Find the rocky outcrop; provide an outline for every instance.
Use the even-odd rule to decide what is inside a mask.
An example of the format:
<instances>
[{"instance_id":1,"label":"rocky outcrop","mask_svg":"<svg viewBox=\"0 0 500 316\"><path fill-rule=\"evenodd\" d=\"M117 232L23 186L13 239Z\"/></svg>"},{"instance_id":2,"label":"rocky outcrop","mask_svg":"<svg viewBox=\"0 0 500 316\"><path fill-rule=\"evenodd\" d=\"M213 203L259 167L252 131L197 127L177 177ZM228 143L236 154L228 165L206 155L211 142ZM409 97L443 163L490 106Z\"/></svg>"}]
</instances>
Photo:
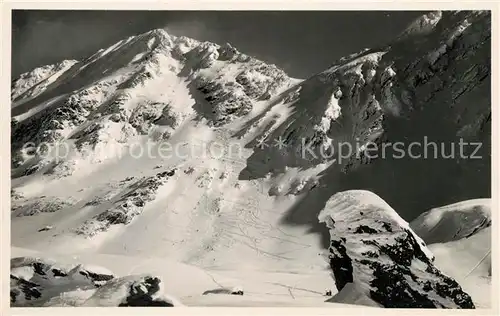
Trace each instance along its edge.
<instances>
[{"instance_id":1,"label":"rocky outcrop","mask_svg":"<svg viewBox=\"0 0 500 316\"><path fill-rule=\"evenodd\" d=\"M357 59L337 65L302 82L284 92L278 98L281 102L293 108L293 114L286 119L267 127L266 132L261 136L267 144L271 144L276 140L281 139L284 145L277 148L273 146L259 147L256 141L248 145L256 148L251 158L252 162L262 160L270 156L281 157L278 164L278 159L271 159L268 165L269 171L273 170L282 171L284 166L295 167L300 166L304 167L333 161L345 165L351 156L358 157L362 154L364 145L368 142L377 140L383 132L384 111L381 105L381 101L377 96L377 85L382 81L380 68L377 76L378 65L384 53L379 51L370 51L357 55ZM262 174L252 171L253 177L258 178L268 171L263 169ZM351 150L350 154L345 152L348 145ZM344 146L343 152L340 152L340 146Z\"/></svg>"},{"instance_id":2,"label":"rocky outcrop","mask_svg":"<svg viewBox=\"0 0 500 316\"><path fill-rule=\"evenodd\" d=\"M278 95L281 90L291 85L290 78L280 69L273 65L269 65L252 58L250 58L241 65L239 61L236 65L227 66L228 75L221 71L217 77L213 78L209 78L203 72L197 73L193 82L197 92L201 93L204 100L199 102L205 103L212 108L206 109L200 109L201 115L208 119L210 123L215 126L220 126L228 123L251 112L255 101L269 100L272 97Z\"/></svg>"},{"instance_id":3,"label":"rocky outcrop","mask_svg":"<svg viewBox=\"0 0 500 316\"><path fill-rule=\"evenodd\" d=\"M162 279L151 275L135 275L112 279L100 288L85 302L83 306L104 307L129 307L133 306L138 307L154 306L161 307L169 307L182 306L178 301L170 297L163 295L162 288Z\"/></svg>"},{"instance_id":4,"label":"rocky outcrop","mask_svg":"<svg viewBox=\"0 0 500 316\"><path fill-rule=\"evenodd\" d=\"M32 71L21 74L17 79L12 82L11 89L11 100L21 101L24 99L34 97L44 91L47 87L50 84L79 61L76 60L65 60L56 64L48 65L36 68Z\"/></svg>"},{"instance_id":5,"label":"rocky outcrop","mask_svg":"<svg viewBox=\"0 0 500 316\"><path fill-rule=\"evenodd\" d=\"M156 141L167 140L184 123L176 141L196 139L197 128L226 135L221 140L225 147L233 137L245 142L251 157L233 161L247 166L237 179L226 175L218 179L242 190L243 195L252 194L254 184L272 195L295 194L301 197L282 217L285 224L317 224L315 217L332 193L362 187L379 193L408 220L437 205L489 194L491 117L490 82L490 14L486 12L450 12L427 14L389 45L361 51L339 60L328 69L304 81L294 80L279 69L243 54L229 44L221 46L168 35L165 31L157 30L122 40L73 66L72 74L59 77L42 92L12 106L12 137L13 177L28 177L15 183L29 184L35 175L52 180L80 169L89 175L107 176L104 167L94 174L93 165L104 161L114 144L123 149L147 136ZM345 289L348 283L381 306L471 307L468 297L453 280L443 275L432 263L432 256L411 229L392 213L365 220L361 209L357 220L348 216L343 226L328 222L332 230L343 233L331 238L332 266L338 287ZM128 182L112 196L100 196L84 205L82 225L75 230L86 237L129 224L141 214L170 177L139 169L153 167L149 162L129 171L145 173L149 176ZM385 159L372 159L367 154L367 142L382 144L421 142L424 137L439 144L457 144L460 137L470 142L481 142L483 159L393 159L390 145ZM21 149L26 141L53 143L63 142L74 146L71 158L58 162L38 157L31 159ZM30 215L71 207L66 205L27 204L21 198L15 201L12 216ZM477 225L453 233L449 238L463 237L490 224L482 214ZM26 297L38 296L36 281L16 279L15 286L26 288ZM210 196L209 213L225 215L217 197ZM207 187L217 176L204 174L195 180L199 188ZM354 150L340 161L337 145L348 143ZM148 299L150 290L140 290L147 297L119 304L136 304ZM188 161L197 168L208 161ZM155 289L155 281L150 279L144 286ZM75 189L76 195L85 199L87 193ZM237 181L250 179L251 187ZM51 231L37 235L52 236ZM263 140L267 146L257 146ZM201 219L196 225L206 225ZM215 128L202 127L205 123ZM202 139L213 139L210 134Z\"/></svg>"},{"instance_id":6,"label":"rocky outcrop","mask_svg":"<svg viewBox=\"0 0 500 316\"><path fill-rule=\"evenodd\" d=\"M27 101L12 108L12 132L11 137L12 167L23 169L15 174L21 176L37 173L43 169L35 160L45 160L43 164L55 163L62 166L52 168L49 174L60 177L72 174L72 165L76 162L43 157L39 154L28 155L24 147L27 142L32 142L35 147L42 144L52 146L57 143L74 143L78 152L72 160L85 160L96 164L113 157L94 157L93 153L101 150L118 152L122 144L147 134L152 141L163 141L170 137L190 110L190 105L174 103L188 99L189 90L193 85L202 94L194 108L200 117L206 118L209 124L219 126L250 113L255 101L271 99L289 84L289 78L282 70L241 53L229 44L221 46L208 42L202 42L184 37L175 37L159 29L124 39L105 49L100 50L79 63L66 61L58 65L50 65L22 75L12 86L12 97L14 102L27 89L34 90L50 77L52 84L32 95ZM59 77L55 75L68 67L72 69L70 74ZM182 89L185 95L180 98L176 96ZM27 169L28 164L37 165Z\"/></svg>"},{"instance_id":7,"label":"rocky outcrop","mask_svg":"<svg viewBox=\"0 0 500 316\"><path fill-rule=\"evenodd\" d=\"M204 95L204 99L212 109L210 114L204 115L209 118L214 126L220 126L230 122L236 118L249 114L253 107L252 101L242 90L241 86L230 82L228 83L220 83L215 80L211 80L207 82L202 78L197 80L198 91Z\"/></svg>"},{"instance_id":8,"label":"rocky outcrop","mask_svg":"<svg viewBox=\"0 0 500 316\"><path fill-rule=\"evenodd\" d=\"M22 199L14 200L12 202L12 216L17 217L29 216L33 216L42 213L51 213L59 211L63 209L68 208L76 203L70 199L64 199L56 197L38 197L35 199L26 200Z\"/></svg>"},{"instance_id":9,"label":"rocky outcrop","mask_svg":"<svg viewBox=\"0 0 500 316\"><path fill-rule=\"evenodd\" d=\"M176 169L161 172L153 176L131 183L125 191L126 193L113 201L113 207L105 211L100 213L89 220L85 221L80 227L76 228L75 232L80 235L91 237L100 232L106 231L113 225L127 225L136 217L141 214L147 203L155 200L158 191L171 177L175 175Z\"/></svg>"},{"instance_id":10,"label":"rocky outcrop","mask_svg":"<svg viewBox=\"0 0 500 316\"><path fill-rule=\"evenodd\" d=\"M381 178L371 174L371 169L362 166L372 165L383 174L389 173L400 164L405 166L422 164L433 168L436 175L445 172L459 174L446 160L447 167L443 168L439 163L444 159L434 159L434 151L429 150L427 161L414 159L409 161L408 154L395 165L391 163L381 166L378 158L398 156L398 151L390 146L399 141L407 146L413 142L423 143L426 136L428 142L447 145L445 152L448 156L453 143L457 147L461 137L466 142L480 142L484 145L477 154L485 159L459 159L458 169L472 179L480 183L475 194L467 193L460 183L465 183L446 176L440 178L450 179L446 187L456 186L463 196L454 200L463 200L486 193L489 188L491 115L490 86L490 52L491 18L488 11L432 12L417 20L400 37L386 45L362 51L337 61L328 69L300 83L298 87L287 91L279 97L293 109L293 115L265 129L256 139L263 137L268 144L279 138L285 140L286 148L267 147L260 149L255 141L248 146L256 147L249 166L270 157L267 170L256 171L248 167L244 177L258 178L273 170L283 171L283 166L308 168L312 165L332 162L345 173L360 172L359 178ZM398 180L386 183L395 193ZM369 142L377 146L376 151L365 146ZM471 155L474 149L470 145L464 155ZM427 185L415 183L415 191ZM371 154L371 160L366 153L369 149ZM452 202L443 200L443 205ZM406 177L402 171L399 177ZM342 149L342 159L338 156Z\"/></svg>"},{"instance_id":11,"label":"rocky outcrop","mask_svg":"<svg viewBox=\"0 0 500 316\"><path fill-rule=\"evenodd\" d=\"M86 291L90 291L94 290L115 277L113 273L106 269L100 267L84 266L86 265L59 264L54 261L33 257L19 257L11 259L10 286L10 301L12 306L43 306L67 293L78 291L85 295Z\"/></svg>"},{"instance_id":12,"label":"rocky outcrop","mask_svg":"<svg viewBox=\"0 0 500 316\"><path fill-rule=\"evenodd\" d=\"M19 257L11 259L10 290L10 302L13 307L66 306L108 307L145 306L161 306L166 307L183 306L176 299L163 294L162 281L157 277L150 275L133 275L121 277L117 277L110 271L101 267L70 263L61 264L54 261L35 257Z\"/></svg>"},{"instance_id":13,"label":"rocky outcrop","mask_svg":"<svg viewBox=\"0 0 500 316\"><path fill-rule=\"evenodd\" d=\"M456 281L442 273L433 263L434 257L426 245L385 201L369 191L353 190L338 193L331 197L317 218L329 228L331 238L330 247L330 263L339 293L350 282L363 293L384 307L403 308L475 308L471 298Z\"/></svg>"},{"instance_id":14,"label":"rocky outcrop","mask_svg":"<svg viewBox=\"0 0 500 316\"><path fill-rule=\"evenodd\" d=\"M237 58L238 55L241 54L238 50L229 43L226 43L219 48L219 59L225 61L234 60L232 59Z\"/></svg>"}]
</instances>

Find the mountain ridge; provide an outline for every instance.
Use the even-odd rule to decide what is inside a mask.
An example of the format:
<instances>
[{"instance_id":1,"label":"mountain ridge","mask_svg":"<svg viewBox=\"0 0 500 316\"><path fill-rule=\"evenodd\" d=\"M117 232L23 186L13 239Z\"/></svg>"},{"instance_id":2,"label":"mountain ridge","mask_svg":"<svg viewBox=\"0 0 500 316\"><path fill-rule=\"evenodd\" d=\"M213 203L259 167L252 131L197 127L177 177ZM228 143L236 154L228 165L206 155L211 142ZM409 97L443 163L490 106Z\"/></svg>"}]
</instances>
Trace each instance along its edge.
<instances>
[{"instance_id":1,"label":"mountain ridge","mask_svg":"<svg viewBox=\"0 0 500 316\"><path fill-rule=\"evenodd\" d=\"M12 172L12 242L15 247L49 249L54 253L81 254L109 254L136 257L168 258L203 268L233 271L278 271L291 274L309 272L322 279L315 287L333 283L328 278L332 268L324 257L330 243L328 228L316 218L334 194L364 188L383 198L406 221L425 232L413 219L433 208L475 198L488 197L490 161L491 107L489 96L491 23L489 12L445 12L429 13L414 23L396 40L377 48L366 49L338 61L329 68L306 79L291 78L279 68L244 54L229 44L220 45L171 35L161 28L124 39L80 61L68 61L35 69L13 81L11 136ZM482 160L450 159L396 159L392 157L373 159L367 155L367 144L420 141L423 135L438 143L454 143L460 139L482 142ZM131 149L147 147L158 154L163 143L179 150L172 157L134 155ZM334 150L343 143L357 148L344 157ZM434 241L450 247L450 241L440 232ZM33 150L42 144L51 145L33 156ZM471 234L484 233L487 226L481 225ZM57 156L57 145L66 150L64 157ZM460 243L469 237L457 234ZM213 152L213 147L218 147L222 155ZM449 285L446 276L441 281Z\"/></svg>"}]
</instances>

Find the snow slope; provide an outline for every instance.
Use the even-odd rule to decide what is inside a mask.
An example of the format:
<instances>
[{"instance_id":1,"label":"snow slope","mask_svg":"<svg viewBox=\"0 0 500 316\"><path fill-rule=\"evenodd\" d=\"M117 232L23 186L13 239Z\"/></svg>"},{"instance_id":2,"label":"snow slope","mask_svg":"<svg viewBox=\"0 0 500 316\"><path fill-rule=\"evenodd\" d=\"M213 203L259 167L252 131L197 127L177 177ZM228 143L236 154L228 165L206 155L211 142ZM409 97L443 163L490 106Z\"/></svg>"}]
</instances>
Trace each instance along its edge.
<instances>
[{"instance_id":1,"label":"snow slope","mask_svg":"<svg viewBox=\"0 0 500 316\"><path fill-rule=\"evenodd\" d=\"M249 271L243 274L236 270L232 271L216 271L206 270L164 258L147 258L100 254L68 256L64 254L50 254L14 247L11 254L12 258L25 256L32 257L50 258L59 265L72 267L77 263L91 264L90 268L95 270L100 266L112 271L115 277L134 275L149 274L159 277L164 283L164 292L169 294L186 306L299 306L345 308L357 307L354 305L325 303L324 288L331 282L322 277L307 273L296 274L298 273ZM58 300L59 295L44 304L46 306L51 306L92 304L86 301L95 293L94 289L89 291L73 291L73 300ZM245 296L221 294L204 294L208 291L224 288L240 287L244 290ZM62 296L69 297L71 293L67 293Z\"/></svg>"},{"instance_id":2,"label":"snow slope","mask_svg":"<svg viewBox=\"0 0 500 316\"><path fill-rule=\"evenodd\" d=\"M457 203L443 207L436 208L424 213L410 223L410 227L427 243L429 248L436 257L435 264L458 282L471 295L477 308L488 308L491 304L491 294L484 291L491 286L491 207L491 199L476 199ZM449 258L458 258L460 264Z\"/></svg>"},{"instance_id":3,"label":"snow slope","mask_svg":"<svg viewBox=\"0 0 500 316\"><path fill-rule=\"evenodd\" d=\"M34 69L33 71L21 74L12 84L12 92L11 97L14 102L12 108L18 105L27 99L32 98L41 93L53 82L57 80L62 75L78 62L75 60L65 60L60 63L53 65L48 65Z\"/></svg>"},{"instance_id":4,"label":"snow slope","mask_svg":"<svg viewBox=\"0 0 500 316\"><path fill-rule=\"evenodd\" d=\"M491 226L491 199L476 199L456 203L442 207L432 209L422 214L411 222L412 229L429 244L440 242L449 242L469 237Z\"/></svg>"},{"instance_id":5,"label":"snow slope","mask_svg":"<svg viewBox=\"0 0 500 316\"><path fill-rule=\"evenodd\" d=\"M63 262L72 256L78 261L104 266L123 278L136 273L156 275L165 281L166 291L187 305L322 305L326 289L336 294L325 242L329 231L316 218L331 196L340 191L363 188L373 191L387 201L406 222L433 207L485 196L489 158L477 161L367 159L364 144L369 141L381 143L403 139L415 140L428 133L436 140L455 140L459 136L472 140L484 140L483 155L489 148L490 104L485 92L489 86L489 12L445 12L425 17L390 45L362 51L335 62L330 68L306 80L290 78L282 70L238 51L235 47L173 36L162 30L155 30L119 41L85 59L35 69L13 82L11 135L12 171L11 238L15 256L25 256L26 249L41 250ZM313 158L301 156L304 145L317 154L343 142L360 145L351 155ZM221 287L205 275L207 271L230 281L222 287L244 286L244 297L200 294ZM474 231L476 215L460 222L458 227L478 238L488 230ZM444 233L426 233L424 228L422 236L449 245ZM360 303L356 288L343 296ZM438 260L437 266L445 272L454 267ZM442 223L435 229L440 232L449 224ZM182 285L189 275L190 288ZM418 169L435 170L424 175ZM474 110L466 106L474 99ZM34 147L43 149L33 155ZM453 241L462 245L464 238ZM171 262L171 272L164 271ZM467 236L461 233L451 239Z\"/></svg>"}]
</instances>

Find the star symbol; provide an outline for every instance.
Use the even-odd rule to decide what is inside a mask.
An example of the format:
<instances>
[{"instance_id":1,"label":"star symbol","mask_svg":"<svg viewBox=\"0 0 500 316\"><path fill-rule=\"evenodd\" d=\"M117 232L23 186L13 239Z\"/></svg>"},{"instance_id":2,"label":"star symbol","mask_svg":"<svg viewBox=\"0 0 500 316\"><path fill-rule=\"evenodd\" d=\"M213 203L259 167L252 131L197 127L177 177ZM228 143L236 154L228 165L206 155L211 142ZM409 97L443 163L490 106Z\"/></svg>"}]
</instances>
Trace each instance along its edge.
<instances>
[{"instance_id":1,"label":"star symbol","mask_svg":"<svg viewBox=\"0 0 500 316\"><path fill-rule=\"evenodd\" d=\"M259 149L264 149L264 148L269 146L266 142L266 138L267 137L263 136L258 139L257 140L258 144L257 142L257 147L261 148Z\"/></svg>"},{"instance_id":2,"label":"star symbol","mask_svg":"<svg viewBox=\"0 0 500 316\"><path fill-rule=\"evenodd\" d=\"M279 138L274 140L275 144L274 145L276 148L277 146L279 150L283 150L282 149L287 147L287 143L286 145L284 138L283 140L282 136L279 136Z\"/></svg>"}]
</instances>

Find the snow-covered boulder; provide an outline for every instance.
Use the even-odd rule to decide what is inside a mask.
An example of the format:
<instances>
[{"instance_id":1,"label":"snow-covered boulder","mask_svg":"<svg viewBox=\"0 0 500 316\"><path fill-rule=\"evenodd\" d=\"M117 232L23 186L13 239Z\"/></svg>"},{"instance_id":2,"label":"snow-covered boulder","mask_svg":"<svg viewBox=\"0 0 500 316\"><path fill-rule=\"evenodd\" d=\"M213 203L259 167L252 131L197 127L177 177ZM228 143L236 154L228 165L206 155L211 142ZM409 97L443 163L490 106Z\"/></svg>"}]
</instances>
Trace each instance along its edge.
<instances>
[{"instance_id":1,"label":"snow-covered boulder","mask_svg":"<svg viewBox=\"0 0 500 316\"><path fill-rule=\"evenodd\" d=\"M203 293L203 295L218 294L237 295L244 295L244 291L242 287L240 286L235 286L233 287L225 287L208 290Z\"/></svg>"},{"instance_id":2,"label":"snow-covered boulder","mask_svg":"<svg viewBox=\"0 0 500 316\"><path fill-rule=\"evenodd\" d=\"M79 306L95 307L130 306L163 306L170 307L183 305L176 299L163 294L163 282L157 277L145 274L117 277L110 271L103 267L69 263L61 263L50 260L34 257L19 257L11 259L10 289L11 305L20 307Z\"/></svg>"},{"instance_id":3,"label":"snow-covered boulder","mask_svg":"<svg viewBox=\"0 0 500 316\"><path fill-rule=\"evenodd\" d=\"M331 238L330 249L330 265L332 269L337 289L341 292L348 283L352 283L357 289L384 307L405 308L475 308L471 298L456 281L445 275L433 265L434 257L422 239L415 234L404 220L383 200L372 192L361 190L352 190L338 193L331 197L318 217L321 223L325 223L329 229Z\"/></svg>"},{"instance_id":4,"label":"snow-covered boulder","mask_svg":"<svg viewBox=\"0 0 500 316\"><path fill-rule=\"evenodd\" d=\"M183 305L176 299L163 294L162 281L160 278L146 274L144 275L135 275L117 278L110 281L96 291L82 306L103 307L108 307L145 306L175 307Z\"/></svg>"},{"instance_id":5,"label":"snow-covered boulder","mask_svg":"<svg viewBox=\"0 0 500 316\"><path fill-rule=\"evenodd\" d=\"M11 259L10 284L10 301L12 306L20 306L24 307L33 306L74 306L91 295L95 289L114 278L114 274L103 267L65 264L57 263L51 260L33 257L19 257Z\"/></svg>"}]
</instances>

